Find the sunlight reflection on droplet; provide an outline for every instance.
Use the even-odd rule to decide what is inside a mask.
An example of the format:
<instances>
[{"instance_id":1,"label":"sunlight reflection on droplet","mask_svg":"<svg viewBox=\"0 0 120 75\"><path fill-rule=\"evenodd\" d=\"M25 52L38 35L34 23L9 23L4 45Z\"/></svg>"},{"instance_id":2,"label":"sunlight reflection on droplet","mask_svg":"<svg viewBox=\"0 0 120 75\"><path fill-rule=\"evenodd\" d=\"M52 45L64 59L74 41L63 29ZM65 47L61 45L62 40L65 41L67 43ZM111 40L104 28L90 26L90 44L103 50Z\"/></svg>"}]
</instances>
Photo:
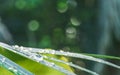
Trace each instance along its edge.
<instances>
[{"instance_id":1,"label":"sunlight reflection on droplet","mask_svg":"<svg viewBox=\"0 0 120 75\"><path fill-rule=\"evenodd\" d=\"M28 29L32 31L34 31L38 30L39 26L39 22L35 20L33 20L29 22L28 25Z\"/></svg>"},{"instance_id":2,"label":"sunlight reflection on droplet","mask_svg":"<svg viewBox=\"0 0 120 75\"><path fill-rule=\"evenodd\" d=\"M62 1L60 2L58 2L57 7L57 11L61 13L63 13L67 11L68 7L67 3Z\"/></svg>"},{"instance_id":3,"label":"sunlight reflection on droplet","mask_svg":"<svg viewBox=\"0 0 120 75\"><path fill-rule=\"evenodd\" d=\"M67 37L71 39L76 37L76 33L77 33L76 29L74 27L70 27L66 29L66 31Z\"/></svg>"},{"instance_id":4,"label":"sunlight reflection on droplet","mask_svg":"<svg viewBox=\"0 0 120 75\"><path fill-rule=\"evenodd\" d=\"M2 63L4 63L6 59L7 58L3 58L2 61Z\"/></svg>"},{"instance_id":5,"label":"sunlight reflection on droplet","mask_svg":"<svg viewBox=\"0 0 120 75\"><path fill-rule=\"evenodd\" d=\"M16 71L18 70L13 67L9 67L9 71L10 70L16 74L17 74L18 71Z\"/></svg>"},{"instance_id":6,"label":"sunlight reflection on droplet","mask_svg":"<svg viewBox=\"0 0 120 75\"><path fill-rule=\"evenodd\" d=\"M81 24L79 20L77 18L73 17L72 16L70 20L71 22L74 26L79 26Z\"/></svg>"}]
</instances>

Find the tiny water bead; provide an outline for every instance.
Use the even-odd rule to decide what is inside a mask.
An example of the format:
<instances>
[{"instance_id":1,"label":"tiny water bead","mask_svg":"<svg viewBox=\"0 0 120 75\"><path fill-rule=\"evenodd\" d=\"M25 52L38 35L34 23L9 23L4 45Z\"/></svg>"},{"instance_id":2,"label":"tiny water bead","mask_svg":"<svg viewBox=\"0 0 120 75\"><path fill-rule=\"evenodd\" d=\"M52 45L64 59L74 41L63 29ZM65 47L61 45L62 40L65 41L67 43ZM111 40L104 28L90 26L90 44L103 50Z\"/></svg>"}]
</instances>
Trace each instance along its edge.
<instances>
[{"instance_id":1,"label":"tiny water bead","mask_svg":"<svg viewBox=\"0 0 120 75\"><path fill-rule=\"evenodd\" d=\"M3 58L1 62L4 63L6 59L7 58Z\"/></svg>"},{"instance_id":2,"label":"tiny water bead","mask_svg":"<svg viewBox=\"0 0 120 75\"><path fill-rule=\"evenodd\" d=\"M18 73L18 70L13 67L9 67L8 69L14 73L16 73L14 74Z\"/></svg>"},{"instance_id":3,"label":"tiny water bead","mask_svg":"<svg viewBox=\"0 0 120 75\"><path fill-rule=\"evenodd\" d=\"M38 55L34 54L33 54L28 57L32 58L33 60L37 60L35 61L39 62L44 60L43 56Z\"/></svg>"}]
</instances>

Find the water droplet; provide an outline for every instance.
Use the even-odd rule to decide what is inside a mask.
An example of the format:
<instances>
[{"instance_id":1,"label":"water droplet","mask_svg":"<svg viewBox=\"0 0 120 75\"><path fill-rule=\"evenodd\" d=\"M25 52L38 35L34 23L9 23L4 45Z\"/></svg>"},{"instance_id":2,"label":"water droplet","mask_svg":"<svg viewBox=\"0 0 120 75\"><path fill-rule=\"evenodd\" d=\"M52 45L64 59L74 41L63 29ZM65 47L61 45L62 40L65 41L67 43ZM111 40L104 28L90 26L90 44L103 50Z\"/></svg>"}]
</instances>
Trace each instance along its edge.
<instances>
[{"instance_id":1,"label":"water droplet","mask_svg":"<svg viewBox=\"0 0 120 75\"><path fill-rule=\"evenodd\" d=\"M55 50L52 50L52 54L55 54Z\"/></svg>"},{"instance_id":2,"label":"water droplet","mask_svg":"<svg viewBox=\"0 0 120 75\"><path fill-rule=\"evenodd\" d=\"M29 48L30 51L32 51L32 48Z\"/></svg>"},{"instance_id":3,"label":"water droplet","mask_svg":"<svg viewBox=\"0 0 120 75\"><path fill-rule=\"evenodd\" d=\"M52 63L48 65L51 66L51 67L55 65L55 63Z\"/></svg>"},{"instance_id":4,"label":"water droplet","mask_svg":"<svg viewBox=\"0 0 120 75\"><path fill-rule=\"evenodd\" d=\"M60 50L60 52L65 52L62 50Z\"/></svg>"},{"instance_id":5,"label":"water droplet","mask_svg":"<svg viewBox=\"0 0 120 75\"><path fill-rule=\"evenodd\" d=\"M43 61L44 60L42 56L41 58L37 58L37 62Z\"/></svg>"},{"instance_id":6,"label":"water droplet","mask_svg":"<svg viewBox=\"0 0 120 75\"><path fill-rule=\"evenodd\" d=\"M4 63L6 59L7 58L3 58L2 61L2 63Z\"/></svg>"},{"instance_id":7,"label":"water droplet","mask_svg":"<svg viewBox=\"0 0 120 75\"><path fill-rule=\"evenodd\" d=\"M35 54L31 54L29 57L38 62L39 62L43 60L43 56Z\"/></svg>"},{"instance_id":8,"label":"water droplet","mask_svg":"<svg viewBox=\"0 0 120 75\"><path fill-rule=\"evenodd\" d=\"M21 45L20 50L24 50L24 47L22 46Z\"/></svg>"},{"instance_id":9,"label":"water droplet","mask_svg":"<svg viewBox=\"0 0 120 75\"><path fill-rule=\"evenodd\" d=\"M19 71L13 67L9 67L8 69L13 72L16 73Z\"/></svg>"},{"instance_id":10,"label":"water droplet","mask_svg":"<svg viewBox=\"0 0 120 75\"><path fill-rule=\"evenodd\" d=\"M20 46L16 45L13 47L20 48L18 47Z\"/></svg>"},{"instance_id":11,"label":"water droplet","mask_svg":"<svg viewBox=\"0 0 120 75\"><path fill-rule=\"evenodd\" d=\"M40 50L39 53L44 53L44 50Z\"/></svg>"}]
</instances>

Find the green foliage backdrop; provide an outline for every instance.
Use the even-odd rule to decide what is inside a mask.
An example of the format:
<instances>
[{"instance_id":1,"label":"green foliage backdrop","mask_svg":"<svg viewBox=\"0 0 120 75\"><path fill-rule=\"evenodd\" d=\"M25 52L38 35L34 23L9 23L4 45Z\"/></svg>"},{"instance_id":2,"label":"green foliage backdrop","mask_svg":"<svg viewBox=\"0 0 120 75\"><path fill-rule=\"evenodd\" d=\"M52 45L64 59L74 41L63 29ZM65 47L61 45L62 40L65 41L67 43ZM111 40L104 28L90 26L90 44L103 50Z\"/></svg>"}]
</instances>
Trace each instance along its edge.
<instances>
[{"instance_id":1,"label":"green foliage backdrop","mask_svg":"<svg viewBox=\"0 0 120 75\"><path fill-rule=\"evenodd\" d=\"M16 44L26 46L34 47L45 48L62 49L66 51L78 52L82 52L80 48L80 43L81 39L79 37L80 33L79 32L81 24L87 21L92 18L94 18L95 14L97 13L96 6L95 6L97 1L95 0L0 0L0 16L3 24L7 27L11 34L13 39L11 42L5 41L4 42L11 44ZM45 72L38 71L41 67L33 70L37 73L40 72L41 75L48 75L46 74L42 74ZM28 63L25 65L29 64L27 60L23 60L19 61L16 62L19 62L21 64ZM15 59L20 58L22 57L18 57L8 56L11 58L16 61ZM36 65L34 66L29 69L31 70L31 72ZM11 53L7 52L8 54L6 55L11 55ZM79 61L77 62L84 63L80 61ZM32 65L33 65L31 62L29 63Z\"/></svg>"}]
</instances>

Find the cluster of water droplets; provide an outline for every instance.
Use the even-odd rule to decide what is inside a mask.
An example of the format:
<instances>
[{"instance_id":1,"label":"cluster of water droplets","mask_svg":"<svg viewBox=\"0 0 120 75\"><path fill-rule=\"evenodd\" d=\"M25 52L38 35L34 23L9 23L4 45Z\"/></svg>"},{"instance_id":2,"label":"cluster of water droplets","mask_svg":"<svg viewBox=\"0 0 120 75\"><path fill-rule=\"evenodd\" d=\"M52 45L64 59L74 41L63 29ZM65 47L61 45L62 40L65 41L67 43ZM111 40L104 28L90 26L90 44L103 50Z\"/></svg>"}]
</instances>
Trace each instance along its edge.
<instances>
[{"instance_id":1,"label":"cluster of water droplets","mask_svg":"<svg viewBox=\"0 0 120 75\"><path fill-rule=\"evenodd\" d=\"M0 54L0 66L10 71L16 75L34 75L32 73L26 70L18 65L7 58Z\"/></svg>"},{"instance_id":2,"label":"cluster of water droplets","mask_svg":"<svg viewBox=\"0 0 120 75\"><path fill-rule=\"evenodd\" d=\"M32 48L26 48L22 46L20 47L16 45L11 47L13 47L13 48L16 52L17 53L23 56L33 60L39 63L47 66L51 68L55 69L64 73L67 75L77 75L67 70L60 66L59 66L52 62L50 62L44 59L45 58L48 56L44 56L42 55L37 53L33 53L32 50ZM52 52L52 54L53 54L53 53Z\"/></svg>"},{"instance_id":3,"label":"cluster of water droplets","mask_svg":"<svg viewBox=\"0 0 120 75\"><path fill-rule=\"evenodd\" d=\"M120 69L120 66L116 65L112 63L101 59L86 55L78 53L66 52L65 52L61 50L57 51L58 50L47 49L43 49L35 48L25 47L16 45L12 46L2 43L0 43L0 46L10 51L14 52L27 58L37 62L41 64L45 65L49 67L59 71L67 75L76 75L75 73L71 72L68 70L67 70L64 68L52 62L47 61L46 59L47 59L58 62L68 65L75 68L86 72L91 74L92 75L100 75L95 72L90 70L77 65L70 62L68 62L61 60L51 57L43 55L44 54L50 54L59 55L71 57L79 58L93 61L105 64L116 68ZM5 60L2 59L2 61L0 61L1 62Z\"/></svg>"}]
</instances>

